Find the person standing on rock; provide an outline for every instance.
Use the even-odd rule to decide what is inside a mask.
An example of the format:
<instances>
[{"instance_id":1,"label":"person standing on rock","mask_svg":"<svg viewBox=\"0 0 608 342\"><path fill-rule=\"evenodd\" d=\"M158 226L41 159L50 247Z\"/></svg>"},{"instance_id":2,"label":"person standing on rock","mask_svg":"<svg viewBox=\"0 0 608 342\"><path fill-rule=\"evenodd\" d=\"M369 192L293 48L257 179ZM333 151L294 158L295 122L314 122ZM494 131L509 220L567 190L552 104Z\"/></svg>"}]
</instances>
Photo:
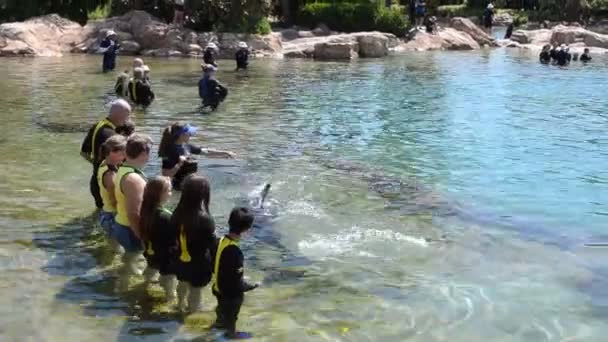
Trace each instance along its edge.
<instances>
[{"instance_id":1,"label":"person standing on rock","mask_svg":"<svg viewBox=\"0 0 608 342\"><path fill-rule=\"evenodd\" d=\"M185 11L184 0L174 0L174 11L173 24L178 27L182 27L184 24L184 15Z\"/></svg>"},{"instance_id":2,"label":"person standing on rock","mask_svg":"<svg viewBox=\"0 0 608 342\"><path fill-rule=\"evenodd\" d=\"M490 3L484 12L483 17L484 26L491 36L494 17L494 7L492 3Z\"/></svg>"},{"instance_id":3,"label":"person standing on rock","mask_svg":"<svg viewBox=\"0 0 608 342\"><path fill-rule=\"evenodd\" d=\"M116 41L117 36L115 32L111 30L107 31L105 39L101 42L99 51L103 53L103 58L102 69L104 73L115 69L117 53L121 46Z\"/></svg>"},{"instance_id":4,"label":"person standing on rock","mask_svg":"<svg viewBox=\"0 0 608 342\"><path fill-rule=\"evenodd\" d=\"M424 19L426 15L426 4L424 0L416 0L415 6L416 16L416 28L418 29L422 29L423 27Z\"/></svg>"},{"instance_id":5,"label":"person standing on rock","mask_svg":"<svg viewBox=\"0 0 608 342\"><path fill-rule=\"evenodd\" d=\"M235 57L236 63L236 69L237 71L241 69L246 70L248 66L249 62L249 50L247 44L244 42L239 42L240 43L238 45L239 49L236 53Z\"/></svg>"},{"instance_id":6,"label":"person standing on rock","mask_svg":"<svg viewBox=\"0 0 608 342\"><path fill-rule=\"evenodd\" d=\"M217 64L215 59L218 49L217 45L215 43L211 42L206 47L204 52L203 59L205 64L211 65L217 68Z\"/></svg>"},{"instance_id":7,"label":"person standing on rock","mask_svg":"<svg viewBox=\"0 0 608 342\"><path fill-rule=\"evenodd\" d=\"M119 99L112 102L109 114L105 119L101 120L91 127L81 146L81 156L93 165L93 170L90 182L90 190L95 202L97 208L103 208L103 200L100 194L99 185L97 179L97 175L99 167L102 161L101 154L101 146L112 136L117 134L116 130L125 125L128 121L131 111L131 107L128 102L122 99Z\"/></svg>"}]
</instances>

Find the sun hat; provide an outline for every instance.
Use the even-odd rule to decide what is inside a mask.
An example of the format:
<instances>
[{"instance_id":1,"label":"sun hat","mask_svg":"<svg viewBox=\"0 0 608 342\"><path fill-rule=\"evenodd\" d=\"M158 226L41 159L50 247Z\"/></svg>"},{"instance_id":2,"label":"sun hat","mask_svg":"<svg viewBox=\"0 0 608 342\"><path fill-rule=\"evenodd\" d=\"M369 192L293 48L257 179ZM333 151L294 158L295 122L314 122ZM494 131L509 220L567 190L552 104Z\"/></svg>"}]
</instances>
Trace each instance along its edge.
<instances>
[{"instance_id":1,"label":"sun hat","mask_svg":"<svg viewBox=\"0 0 608 342\"><path fill-rule=\"evenodd\" d=\"M211 42L207 44L206 48L209 49L216 49L218 48L216 44L212 42Z\"/></svg>"},{"instance_id":2,"label":"sun hat","mask_svg":"<svg viewBox=\"0 0 608 342\"><path fill-rule=\"evenodd\" d=\"M246 42L242 41L238 43L238 47L242 49L244 49L248 48L248 46Z\"/></svg>"},{"instance_id":3,"label":"sun hat","mask_svg":"<svg viewBox=\"0 0 608 342\"><path fill-rule=\"evenodd\" d=\"M148 65L143 65L142 68L144 72L150 72L150 69Z\"/></svg>"},{"instance_id":4,"label":"sun hat","mask_svg":"<svg viewBox=\"0 0 608 342\"><path fill-rule=\"evenodd\" d=\"M113 36L116 36L116 32L112 30L108 30L106 33L106 38Z\"/></svg>"},{"instance_id":5,"label":"sun hat","mask_svg":"<svg viewBox=\"0 0 608 342\"><path fill-rule=\"evenodd\" d=\"M493 9L494 7L492 3L491 3L489 4L488 4L487 8L489 9Z\"/></svg>"}]
</instances>

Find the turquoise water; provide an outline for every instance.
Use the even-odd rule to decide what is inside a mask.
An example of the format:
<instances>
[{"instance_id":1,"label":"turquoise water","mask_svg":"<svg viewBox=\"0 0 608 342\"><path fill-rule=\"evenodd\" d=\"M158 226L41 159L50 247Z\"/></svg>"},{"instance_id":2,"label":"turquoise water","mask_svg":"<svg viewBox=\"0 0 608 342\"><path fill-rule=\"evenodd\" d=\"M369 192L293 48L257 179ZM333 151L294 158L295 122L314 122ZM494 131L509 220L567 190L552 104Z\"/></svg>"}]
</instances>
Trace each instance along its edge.
<instances>
[{"instance_id":1,"label":"turquoise water","mask_svg":"<svg viewBox=\"0 0 608 342\"><path fill-rule=\"evenodd\" d=\"M200 160L202 172L212 180L212 213L222 227L230 208L258 192L265 181L273 183L266 220L245 244L249 277L264 284L247 298L239 326L265 341L482 341L602 341L608 329L608 270L604 261L608 249L583 247L584 242L604 241L608 213L607 103L604 90L607 61L599 56L587 67L577 63L565 69L537 64L535 56L520 51L486 50L477 52L423 53L349 63L316 63L308 61L255 60L247 74L234 74L231 61L222 61L219 77L230 89L229 100L214 114L199 114L196 88L199 60L151 60L153 86L158 99L147 111L137 110L133 116L139 130L159 142L161 129L173 120L188 121L202 128L194 142L204 146L231 150L238 154L237 160ZM86 55L55 59L4 59L0 69L7 78L0 86L4 123L0 128L0 152L4 158L0 196L0 289L0 336L2 340L80 341L85 340L156 341L191 339L196 336L213 339L205 329L214 318L212 297L206 293L204 313L184 318L160 306L135 283L128 292L115 290L117 261L111 259L102 237L91 221L92 202L88 193L88 165L78 157L79 144L89 126L105 114L114 75L98 74L100 60ZM149 175L159 173L159 162L155 158L146 170ZM130 64L125 56L118 64Z\"/></svg>"}]
</instances>

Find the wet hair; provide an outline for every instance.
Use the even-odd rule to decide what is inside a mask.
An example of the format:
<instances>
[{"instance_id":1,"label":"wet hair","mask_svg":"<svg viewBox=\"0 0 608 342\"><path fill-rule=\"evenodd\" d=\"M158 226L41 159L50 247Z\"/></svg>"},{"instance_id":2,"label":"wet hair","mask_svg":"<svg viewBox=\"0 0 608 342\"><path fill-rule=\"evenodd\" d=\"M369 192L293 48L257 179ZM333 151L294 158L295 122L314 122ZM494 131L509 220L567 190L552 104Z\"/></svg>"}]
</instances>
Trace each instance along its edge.
<instances>
[{"instance_id":1,"label":"wet hair","mask_svg":"<svg viewBox=\"0 0 608 342\"><path fill-rule=\"evenodd\" d=\"M122 126L118 127L115 129L116 133L121 135L127 138L132 135L135 131L135 125L132 121L128 121Z\"/></svg>"},{"instance_id":2,"label":"wet hair","mask_svg":"<svg viewBox=\"0 0 608 342\"><path fill-rule=\"evenodd\" d=\"M133 74L134 78L137 79L142 79L144 75L144 71L143 68L139 67L135 68L134 67Z\"/></svg>"},{"instance_id":3,"label":"wet hair","mask_svg":"<svg viewBox=\"0 0 608 342\"><path fill-rule=\"evenodd\" d=\"M236 207L231 211L228 222L229 228L230 233L236 234L240 234L250 229L252 226L254 220L254 216L252 212L249 208L243 207Z\"/></svg>"},{"instance_id":4,"label":"wet hair","mask_svg":"<svg viewBox=\"0 0 608 342\"><path fill-rule=\"evenodd\" d=\"M157 176L147 182L145 187L140 211L141 223L140 223L142 239L147 242L153 234L154 224L154 220L157 215L157 211L161 205L161 198L166 187L171 187L171 183L168 177Z\"/></svg>"},{"instance_id":5,"label":"wet hair","mask_svg":"<svg viewBox=\"0 0 608 342\"><path fill-rule=\"evenodd\" d=\"M151 138L147 135L135 133L128 138L126 146L126 154L128 158L134 159L139 157L142 153L146 152L150 152L152 142L153 142Z\"/></svg>"},{"instance_id":6,"label":"wet hair","mask_svg":"<svg viewBox=\"0 0 608 342\"><path fill-rule=\"evenodd\" d=\"M118 151L126 151L127 140L123 135L115 134L107 139L101 146L101 154L102 158L106 158L111 152Z\"/></svg>"},{"instance_id":7,"label":"wet hair","mask_svg":"<svg viewBox=\"0 0 608 342\"><path fill-rule=\"evenodd\" d=\"M209 210L210 196L210 185L208 181L205 177L193 174L185 178L183 183L181 196L177 206L174 211L171 219L172 225L178 229L182 226L184 227L184 232L188 235L192 233L203 225L205 225L204 229L208 229L212 234L215 229Z\"/></svg>"},{"instance_id":8,"label":"wet hair","mask_svg":"<svg viewBox=\"0 0 608 342\"><path fill-rule=\"evenodd\" d=\"M168 151L169 147L176 142L180 135L186 125L176 122L171 125L167 127L163 130L161 141L159 146L159 150L158 155L162 158L168 156Z\"/></svg>"}]
</instances>

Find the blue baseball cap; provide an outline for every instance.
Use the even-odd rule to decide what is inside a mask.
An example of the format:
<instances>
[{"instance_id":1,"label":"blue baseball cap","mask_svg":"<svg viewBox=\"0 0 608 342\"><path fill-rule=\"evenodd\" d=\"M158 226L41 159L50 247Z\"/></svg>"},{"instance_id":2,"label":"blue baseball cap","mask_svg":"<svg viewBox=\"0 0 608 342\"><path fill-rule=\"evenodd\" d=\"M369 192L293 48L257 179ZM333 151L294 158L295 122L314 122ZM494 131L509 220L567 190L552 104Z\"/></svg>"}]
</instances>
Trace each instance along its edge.
<instances>
[{"instance_id":1,"label":"blue baseball cap","mask_svg":"<svg viewBox=\"0 0 608 342\"><path fill-rule=\"evenodd\" d=\"M198 128L189 124L184 125L182 128L178 133L177 131L177 135L187 134L191 136L195 135L198 130Z\"/></svg>"}]
</instances>

